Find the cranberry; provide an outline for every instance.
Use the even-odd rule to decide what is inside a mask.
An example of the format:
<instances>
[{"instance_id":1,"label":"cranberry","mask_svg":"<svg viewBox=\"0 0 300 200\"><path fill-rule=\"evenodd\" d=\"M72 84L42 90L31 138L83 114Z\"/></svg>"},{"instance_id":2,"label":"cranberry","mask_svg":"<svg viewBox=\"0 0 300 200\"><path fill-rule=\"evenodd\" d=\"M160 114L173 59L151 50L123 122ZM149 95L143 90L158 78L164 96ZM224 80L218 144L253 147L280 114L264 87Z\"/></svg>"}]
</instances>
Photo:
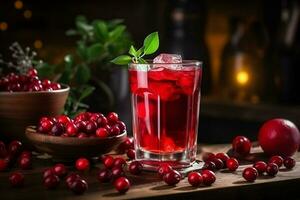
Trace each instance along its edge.
<instances>
[{"instance_id":1,"label":"cranberry","mask_svg":"<svg viewBox=\"0 0 300 200\"><path fill-rule=\"evenodd\" d=\"M142 164L138 161L135 161L131 162L128 169L131 174L136 175L140 174L141 173L143 168Z\"/></svg>"},{"instance_id":2,"label":"cranberry","mask_svg":"<svg viewBox=\"0 0 300 200\"><path fill-rule=\"evenodd\" d=\"M269 163L267 166L266 171L269 176L274 176L278 173L279 169L278 165L275 163Z\"/></svg>"},{"instance_id":3,"label":"cranberry","mask_svg":"<svg viewBox=\"0 0 300 200\"><path fill-rule=\"evenodd\" d=\"M210 152L205 152L202 156L202 160L205 162L212 159L213 158L215 158L215 154L214 154Z\"/></svg>"},{"instance_id":4,"label":"cranberry","mask_svg":"<svg viewBox=\"0 0 300 200\"><path fill-rule=\"evenodd\" d=\"M260 174L264 174L262 173L266 172L267 164L266 163L262 161L260 161L256 162L253 166L258 172Z\"/></svg>"},{"instance_id":5,"label":"cranberry","mask_svg":"<svg viewBox=\"0 0 300 200\"><path fill-rule=\"evenodd\" d=\"M80 133L76 136L79 138L87 138L88 136L88 135L84 133Z\"/></svg>"},{"instance_id":6,"label":"cranberry","mask_svg":"<svg viewBox=\"0 0 300 200\"><path fill-rule=\"evenodd\" d=\"M121 143L118 147L118 151L121 153L123 153L127 150L130 149L134 149L134 147L133 138L127 137L126 137L125 141Z\"/></svg>"},{"instance_id":7,"label":"cranberry","mask_svg":"<svg viewBox=\"0 0 300 200\"><path fill-rule=\"evenodd\" d=\"M58 83L51 83L51 87L53 90L57 90L61 89L61 85Z\"/></svg>"},{"instance_id":8,"label":"cranberry","mask_svg":"<svg viewBox=\"0 0 300 200\"><path fill-rule=\"evenodd\" d=\"M41 85L37 83L34 83L29 86L29 90L30 92L41 91L42 89L42 85Z\"/></svg>"},{"instance_id":9,"label":"cranberry","mask_svg":"<svg viewBox=\"0 0 300 200\"><path fill-rule=\"evenodd\" d=\"M108 168L108 169L113 167L114 163L114 158L111 156L107 155L103 157L102 161L105 167Z\"/></svg>"},{"instance_id":10,"label":"cranberry","mask_svg":"<svg viewBox=\"0 0 300 200\"><path fill-rule=\"evenodd\" d=\"M281 156L275 155L277 156L272 156L269 161L269 163L274 163L280 168L283 164L283 158Z\"/></svg>"},{"instance_id":11,"label":"cranberry","mask_svg":"<svg viewBox=\"0 0 300 200\"><path fill-rule=\"evenodd\" d=\"M196 187L200 186L200 185L203 181L202 175L200 173L196 172L192 172L188 174L188 181L190 184L191 185L194 187Z\"/></svg>"},{"instance_id":12,"label":"cranberry","mask_svg":"<svg viewBox=\"0 0 300 200\"><path fill-rule=\"evenodd\" d=\"M71 188L71 185L75 180L80 179L82 178L77 174L75 173L71 173L66 177L65 181L68 188Z\"/></svg>"},{"instance_id":13,"label":"cranberry","mask_svg":"<svg viewBox=\"0 0 300 200\"><path fill-rule=\"evenodd\" d=\"M18 172L13 172L15 173L10 174L9 179L9 181L12 187L22 187L24 184L24 175L22 173Z\"/></svg>"},{"instance_id":14,"label":"cranberry","mask_svg":"<svg viewBox=\"0 0 300 200\"><path fill-rule=\"evenodd\" d=\"M164 182L169 185L171 186L175 185L180 182L181 178L181 174L177 171L176 170L172 170L168 172L163 176L163 178Z\"/></svg>"},{"instance_id":15,"label":"cranberry","mask_svg":"<svg viewBox=\"0 0 300 200\"><path fill-rule=\"evenodd\" d=\"M131 159L135 159L135 150L133 149L128 149L126 152L128 158Z\"/></svg>"},{"instance_id":16,"label":"cranberry","mask_svg":"<svg viewBox=\"0 0 300 200\"><path fill-rule=\"evenodd\" d=\"M66 127L66 131L69 136L73 137L77 135L78 131L78 129L75 124L71 123L68 123Z\"/></svg>"},{"instance_id":17,"label":"cranberry","mask_svg":"<svg viewBox=\"0 0 300 200\"><path fill-rule=\"evenodd\" d=\"M53 126L53 122L49 120L45 120L41 122L40 125L40 129L39 129L42 133L46 133L50 132Z\"/></svg>"},{"instance_id":18,"label":"cranberry","mask_svg":"<svg viewBox=\"0 0 300 200\"><path fill-rule=\"evenodd\" d=\"M203 180L203 184L207 186L209 186L213 184L216 180L216 177L214 172L210 170L203 170L201 173Z\"/></svg>"},{"instance_id":19,"label":"cranberry","mask_svg":"<svg viewBox=\"0 0 300 200\"><path fill-rule=\"evenodd\" d=\"M92 121L88 121L86 125L86 132L90 134L96 133L95 132L97 128L97 126L96 122Z\"/></svg>"},{"instance_id":20,"label":"cranberry","mask_svg":"<svg viewBox=\"0 0 300 200\"><path fill-rule=\"evenodd\" d=\"M58 176L52 174L52 175L47 176L43 181L43 185L48 189L55 189L59 184L60 180Z\"/></svg>"},{"instance_id":21,"label":"cranberry","mask_svg":"<svg viewBox=\"0 0 300 200\"><path fill-rule=\"evenodd\" d=\"M60 123L65 125L71 122L71 120L68 116L64 115L61 115L57 117L57 121Z\"/></svg>"},{"instance_id":22,"label":"cranberry","mask_svg":"<svg viewBox=\"0 0 300 200\"><path fill-rule=\"evenodd\" d=\"M100 138L107 138L109 134L107 130L104 128L98 128L96 131L96 136Z\"/></svg>"},{"instance_id":23,"label":"cranberry","mask_svg":"<svg viewBox=\"0 0 300 200\"><path fill-rule=\"evenodd\" d=\"M258 175L258 171L253 167L248 167L244 169L243 172L243 176L246 181L250 182L254 182L256 179Z\"/></svg>"},{"instance_id":24,"label":"cranberry","mask_svg":"<svg viewBox=\"0 0 300 200\"><path fill-rule=\"evenodd\" d=\"M71 183L70 188L73 193L79 195L83 194L88 188L88 185L86 181L82 179L76 179L75 181Z\"/></svg>"},{"instance_id":25,"label":"cranberry","mask_svg":"<svg viewBox=\"0 0 300 200\"><path fill-rule=\"evenodd\" d=\"M234 152L239 154L243 156L245 156L249 154L250 152L251 147L251 143L249 139L243 136L239 136L235 137L232 143L232 148Z\"/></svg>"},{"instance_id":26,"label":"cranberry","mask_svg":"<svg viewBox=\"0 0 300 200\"><path fill-rule=\"evenodd\" d=\"M114 167L118 167L122 168L126 166L126 162L123 158L119 157L118 157L114 159L114 164L113 165Z\"/></svg>"},{"instance_id":27,"label":"cranberry","mask_svg":"<svg viewBox=\"0 0 300 200\"><path fill-rule=\"evenodd\" d=\"M67 175L68 171L65 165L63 164L59 164L61 163L57 164L53 167L54 174L58 176L59 177L63 177Z\"/></svg>"},{"instance_id":28,"label":"cranberry","mask_svg":"<svg viewBox=\"0 0 300 200\"><path fill-rule=\"evenodd\" d=\"M85 132L86 130L86 122L84 121L76 121L75 124L76 128L77 126L78 132Z\"/></svg>"},{"instance_id":29,"label":"cranberry","mask_svg":"<svg viewBox=\"0 0 300 200\"><path fill-rule=\"evenodd\" d=\"M129 190L130 186L130 184L129 180L125 177L120 177L114 181L114 186L117 191L121 193L125 193Z\"/></svg>"},{"instance_id":30,"label":"cranberry","mask_svg":"<svg viewBox=\"0 0 300 200\"><path fill-rule=\"evenodd\" d=\"M42 80L42 83L43 87L47 88L51 87L51 81L47 79L43 79L45 80Z\"/></svg>"},{"instance_id":31,"label":"cranberry","mask_svg":"<svg viewBox=\"0 0 300 200\"><path fill-rule=\"evenodd\" d=\"M107 116L108 121L112 124L116 124L118 122L119 118L118 119L118 114L114 112L110 112Z\"/></svg>"},{"instance_id":32,"label":"cranberry","mask_svg":"<svg viewBox=\"0 0 300 200\"><path fill-rule=\"evenodd\" d=\"M109 134L112 136L116 136L120 134L120 130L117 125L112 126L109 130Z\"/></svg>"},{"instance_id":33,"label":"cranberry","mask_svg":"<svg viewBox=\"0 0 300 200\"><path fill-rule=\"evenodd\" d=\"M13 155L14 156L18 154L21 150L22 146L22 143L19 141L15 140L13 141L9 144L8 149L9 154Z\"/></svg>"},{"instance_id":34,"label":"cranberry","mask_svg":"<svg viewBox=\"0 0 300 200\"><path fill-rule=\"evenodd\" d=\"M19 163L18 163L20 168L24 170L26 170L31 169L32 165L31 158L29 157L22 157L19 159Z\"/></svg>"},{"instance_id":35,"label":"cranberry","mask_svg":"<svg viewBox=\"0 0 300 200\"><path fill-rule=\"evenodd\" d=\"M100 116L98 113L93 113L90 118L91 121L95 121L97 124L97 121Z\"/></svg>"},{"instance_id":36,"label":"cranberry","mask_svg":"<svg viewBox=\"0 0 300 200\"><path fill-rule=\"evenodd\" d=\"M97 175L99 182L104 182L102 183L110 182L112 178L112 172L110 170L106 169L101 169L98 173L98 177Z\"/></svg>"},{"instance_id":37,"label":"cranberry","mask_svg":"<svg viewBox=\"0 0 300 200\"><path fill-rule=\"evenodd\" d=\"M173 170L171 166L168 164L161 164L158 169L157 171L159 176L160 176L162 179L164 175L169 172Z\"/></svg>"},{"instance_id":38,"label":"cranberry","mask_svg":"<svg viewBox=\"0 0 300 200\"><path fill-rule=\"evenodd\" d=\"M216 166L214 162L210 161L206 161L203 166L203 169L214 171L216 170Z\"/></svg>"},{"instance_id":39,"label":"cranberry","mask_svg":"<svg viewBox=\"0 0 300 200\"><path fill-rule=\"evenodd\" d=\"M51 134L55 136L59 136L64 133L64 127L62 123L57 123L55 124L54 124L51 130Z\"/></svg>"},{"instance_id":40,"label":"cranberry","mask_svg":"<svg viewBox=\"0 0 300 200\"><path fill-rule=\"evenodd\" d=\"M209 160L215 164L217 170L219 170L223 168L224 166L224 164L222 160L215 157L216 158L211 158L213 159Z\"/></svg>"},{"instance_id":41,"label":"cranberry","mask_svg":"<svg viewBox=\"0 0 300 200\"><path fill-rule=\"evenodd\" d=\"M225 153L218 153L214 156L217 158L222 160L224 164L225 167L227 161L229 158L229 156Z\"/></svg>"},{"instance_id":42,"label":"cranberry","mask_svg":"<svg viewBox=\"0 0 300 200\"><path fill-rule=\"evenodd\" d=\"M3 171L5 171L7 169L8 165L7 161L3 159L0 159L0 172Z\"/></svg>"},{"instance_id":43,"label":"cranberry","mask_svg":"<svg viewBox=\"0 0 300 200\"><path fill-rule=\"evenodd\" d=\"M32 68L31 68L27 71L27 75L30 77L38 76L38 73L36 69Z\"/></svg>"},{"instance_id":44,"label":"cranberry","mask_svg":"<svg viewBox=\"0 0 300 200\"><path fill-rule=\"evenodd\" d=\"M5 146L4 142L0 141L0 158L2 158L6 156L7 154L6 146Z\"/></svg>"},{"instance_id":45,"label":"cranberry","mask_svg":"<svg viewBox=\"0 0 300 200\"><path fill-rule=\"evenodd\" d=\"M239 167L239 163L237 159L233 158L229 158L226 163L227 168L231 171L237 171L235 170Z\"/></svg>"},{"instance_id":46,"label":"cranberry","mask_svg":"<svg viewBox=\"0 0 300 200\"><path fill-rule=\"evenodd\" d=\"M20 157L26 157L31 158L32 157L32 153L29 151L22 151L20 155Z\"/></svg>"},{"instance_id":47,"label":"cranberry","mask_svg":"<svg viewBox=\"0 0 300 200\"><path fill-rule=\"evenodd\" d=\"M96 122L97 122L98 127L105 127L103 126L107 125L108 121L106 117L102 115L100 115L97 120Z\"/></svg>"},{"instance_id":48,"label":"cranberry","mask_svg":"<svg viewBox=\"0 0 300 200\"><path fill-rule=\"evenodd\" d=\"M43 175L43 179L44 179L51 175L55 175L55 173L53 169L54 168L49 168L45 170L44 169Z\"/></svg>"},{"instance_id":49,"label":"cranberry","mask_svg":"<svg viewBox=\"0 0 300 200\"><path fill-rule=\"evenodd\" d=\"M122 168L118 167L114 167L111 169L112 175L112 176L114 180L120 177L126 176L125 175L125 173Z\"/></svg>"},{"instance_id":50,"label":"cranberry","mask_svg":"<svg viewBox=\"0 0 300 200\"><path fill-rule=\"evenodd\" d=\"M119 120L116 124L118 127L120 131L120 133L122 133L126 130L126 126L124 122L120 121Z\"/></svg>"},{"instance_id":51,"label":"cranberry","mask_svg":"<svg viewBox=\"0 0 300 200\"><path fill-rule=\"evenodd\" d=\"M90 161L88 159L84 158L79 158L78 160L77 158L76 165L76 169L80 171L84 171L89 170L90 166Z\"/></svg>"},{"instance_id":52,"label":"cranberry","mask_svg":"<svg viewBox=\"0 0 300 200\"><path fill-rule=\"evenodd\" d=\"M287 169L291 169L295 167L294 166L296 165L296 163L295 159L291 158L292 157L288 157L286 158L285 158L283 163L284 165Z\"/></svg>"}]
</instances>

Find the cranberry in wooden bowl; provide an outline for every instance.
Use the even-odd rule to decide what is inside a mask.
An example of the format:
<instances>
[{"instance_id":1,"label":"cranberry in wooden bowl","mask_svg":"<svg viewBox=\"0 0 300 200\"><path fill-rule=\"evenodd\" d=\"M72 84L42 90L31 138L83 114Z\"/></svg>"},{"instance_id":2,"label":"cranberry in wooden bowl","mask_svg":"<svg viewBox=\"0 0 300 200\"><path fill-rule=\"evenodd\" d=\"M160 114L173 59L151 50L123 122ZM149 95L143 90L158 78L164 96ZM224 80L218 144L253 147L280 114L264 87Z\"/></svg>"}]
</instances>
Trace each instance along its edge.
<instances>
[{"instance_id":1,"label":"cranberry in wooden bowl","mask_svg":"<svg viewBox=\"0 0 300 200\"><path fill-rule=\"evenodd\" d=\"M45 80L39 79L36 69L32 68L28 70L27 74L21 75L12 73L2 77L0 77L0 132L10 139L21 140L26 145L30 144L24 134L27 125L37 123L41 116L54 116L59 114L63 109L69 93L69 86Z\"/></svg>"},{"instance_id":2,"label":"cranberry in wooden bowl","mask_svg":"<svg viewBox=\"0 0 300 200\"><path fill-rule=\"evenodd\" d=\"M118 128L120 123L123 126L120 120L114 121L105 120L107 118L101 113L96 113L84 112L79 114L73 119L71 119L67 116L63 115L57 116L54 118L45 117L41 118L37 126L29 126L26 130L26 136L39 151L52 155L55 160L73 160L81 156L91 158L107 153L113 150L123 142L125 141L127 134L126 129ZM112 132L112 127L114 128ZM106 121L106 123L102 122Z\"/></svg>"}]
</instances>

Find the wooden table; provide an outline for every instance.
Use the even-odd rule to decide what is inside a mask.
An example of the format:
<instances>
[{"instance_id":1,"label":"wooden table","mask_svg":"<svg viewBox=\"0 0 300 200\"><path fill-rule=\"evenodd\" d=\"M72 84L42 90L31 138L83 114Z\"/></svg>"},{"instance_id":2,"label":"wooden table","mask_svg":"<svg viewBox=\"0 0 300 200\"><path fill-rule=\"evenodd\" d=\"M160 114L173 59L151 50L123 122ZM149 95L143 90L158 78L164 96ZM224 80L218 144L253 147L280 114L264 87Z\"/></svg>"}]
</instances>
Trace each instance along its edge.
<instances>
[{"instance_id":1,"label":"wooden table","mask_svg":"<svg viewBox=\"0 0 300 200\"><path fill-rule=\"evenodd\" d=\"M287 170L281 169L278 175L274 177L263 176L258 178L254 183L249 183L245 182L241 175L242 171L248 164L240 166L238 170L234 173L229 172L225 170L216 173L217 179L213 186L195 188L190 186L185 178L175 187L168 186L158 179L156 173L146 172L139 176L129 176L132 186L126 195L118 194L110 184L100 184L96 178L97 168L92 169L88 174L83 174L83 177L88 181L89 189L84 195L78 196L73 195L66 187L64 181L61 182L59 188L53 191L45 189L42 185L42 171L49 166L54 164L49 160L36 159L34 162L35 166L33 170L24 171L26 182L25 187L18 189L10 188L7 178L10 172L4 172L0 173L0 200L17 200L21 199L42 200L72 199L85 200L90 200L107 199L111 200L118 199L197 199L213 199L217 198L228 199L268 199L272 198L281 199L291 199L291 197L296 195L296 199L300 199L300 195L298 191L300 186L300 153L296 153L295 157L298 161L296 167L292 170ZM202 145L202 151L219 152L227 152L230 145L216 145L208 146ZM254 148L254 156L250 156L249 159L252 159L259 155L260 148ZM102 167L99 163L96 167Z\"/></svg>"}]
</instances>

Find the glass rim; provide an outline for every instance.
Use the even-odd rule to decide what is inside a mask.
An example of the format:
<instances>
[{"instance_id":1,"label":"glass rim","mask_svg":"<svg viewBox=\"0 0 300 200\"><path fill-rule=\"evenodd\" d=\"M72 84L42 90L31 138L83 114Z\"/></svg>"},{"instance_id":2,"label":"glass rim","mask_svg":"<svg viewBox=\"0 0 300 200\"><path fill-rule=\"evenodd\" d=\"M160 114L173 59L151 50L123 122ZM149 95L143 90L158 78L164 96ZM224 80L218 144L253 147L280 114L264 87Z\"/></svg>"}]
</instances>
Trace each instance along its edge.
<instances>
[{"instance_id":1,"label":"glass rim","mask_svg":"<svg viewBox=\"0 0 300 200\"><path fill-rule=\"evenodd\" d=\"M130 63L127 65L131 66L135 66L140 65L138 66L145 65L149 66L154 65L179 65L188 66L192 65L194 66L201 67L203 63L202 61L194 60L182 60L182 62L180 63L153 63L153 60L149 59L145 60L149 63Z\"/></svg>"}]
</instances>

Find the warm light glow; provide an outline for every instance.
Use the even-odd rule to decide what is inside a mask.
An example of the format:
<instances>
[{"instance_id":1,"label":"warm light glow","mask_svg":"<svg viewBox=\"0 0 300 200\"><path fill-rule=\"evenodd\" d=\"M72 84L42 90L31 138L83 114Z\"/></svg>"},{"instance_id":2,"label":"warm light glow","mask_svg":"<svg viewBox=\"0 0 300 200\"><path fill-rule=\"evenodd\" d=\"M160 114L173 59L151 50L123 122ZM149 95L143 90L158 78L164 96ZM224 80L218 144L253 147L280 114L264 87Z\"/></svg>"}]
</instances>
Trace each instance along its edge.
<instances>
[{"instance_id":1,"label":"warm light glow","mask_svg":"<svg viewBox=\"0 0 300 200\"><path fill-rule=\"evenodd\" d=\"M25 10L24 12L24 16L26 19L30 19L32 16L32 11L30 10Z\"/></svg>"},{"instance_id":2,"label":"warm light glow","mask_svg":"<svg viewBox=\"0 0 300 200\"><path fill-rule=\"evenodd\" d=\"M43 44L41 40L35 40L34 43L34 47L37 49L41 49L43 46Z\"/></svg>"},{"instance_id":3,"label":"warm light glow","mask_svg":"<svg viewBox=\"0 0 300 200\"><path fill-rule=\"evenodd\" d=\"M249 74L248 73L244 71L241 71L237 73L236 79L237 81L240 85L244 85L248 82L249 78Z\"/></svg>"},{"instance_id":4,"label":"warm light glow","mask_svg":"<svg viewBox=\"0 0 300 200\"><path fill-rule=\"evenodd\" d=\"M8 24L5 22L0 22L0 30L2 31L6 31L8 27Z\"/></svg>"},{"instance_id":5,"label":"warm light glow","mask_svg":"<svg viewBox=\"0 0 300 200\"><path fill-rule=\"evenodd\" d=\"M16 9L20 10L21 9L23 8L23 2L19 0L18 0L16 1L15 1L14 5Z\"/></svg>"}]
</instances>

